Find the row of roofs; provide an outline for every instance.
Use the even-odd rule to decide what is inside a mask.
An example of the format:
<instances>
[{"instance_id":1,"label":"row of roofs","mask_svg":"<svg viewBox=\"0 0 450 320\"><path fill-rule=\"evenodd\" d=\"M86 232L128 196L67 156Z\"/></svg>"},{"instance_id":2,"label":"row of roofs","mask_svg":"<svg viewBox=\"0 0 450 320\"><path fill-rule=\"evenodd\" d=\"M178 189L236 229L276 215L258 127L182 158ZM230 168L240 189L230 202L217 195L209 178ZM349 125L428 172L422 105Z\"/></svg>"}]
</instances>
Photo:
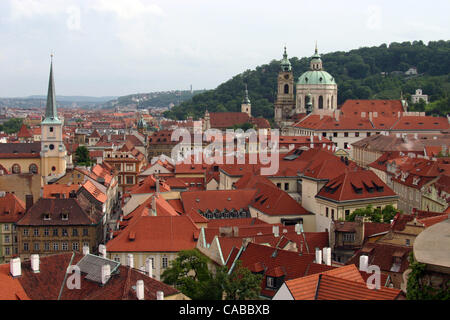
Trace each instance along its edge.
<instances>
[{"instance_id":1,"label":"row of roofs","mask_svg":"<svg viewBox=\"0 0 450 320\"><path fill-rule=\"evenodd\" d=\"M83 254L77 253L58 254L42 257L35 255L30 260L21 262L20 258L12 259L10 264L0 265L0 280L2 284L0 290L0 299L5 300L140 300L189 299L176 289L154 279L146 273L103 257L90 254L87 252ZM80 277L79 288L71 289L66 285L67 269L78 267L81 273Z\"/></svg>"},{"instance_id":2,"label":"row of roofs","mask_svg":"<svg viewBox=\"0 0 450 320\"><path fill-rule=\"evenodd\" d=\"M343 130L361 130L396 131L442 131L450 129L448 118L427 116L423 114L405 112L401 101L379 100L347 100L342 106L340 110L335 111L334 115L318 114L311 114L305 117L293 126L311 130L332 130L336 131Z\"/></svg>"}]
</instances>

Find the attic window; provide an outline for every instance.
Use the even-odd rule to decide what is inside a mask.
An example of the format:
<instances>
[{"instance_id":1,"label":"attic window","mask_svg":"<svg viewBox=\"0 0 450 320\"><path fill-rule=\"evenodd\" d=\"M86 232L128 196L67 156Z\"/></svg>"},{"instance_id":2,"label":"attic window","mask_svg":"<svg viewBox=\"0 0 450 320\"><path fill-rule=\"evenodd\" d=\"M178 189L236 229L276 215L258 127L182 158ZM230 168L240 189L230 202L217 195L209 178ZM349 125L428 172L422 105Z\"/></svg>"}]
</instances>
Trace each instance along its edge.
<instances>
[{"instance_id":1,"label":"attic window","mask_svg":"<svg viewBox=\"0 0 450 320\"><path fill-rule=\"evenodd\" d=\"M49 213L45 213L43 219L47 221L51 220L50 214Z\"/></svg>"},{"instance_id":2,"label":"attic window","mask_svg":"<svg viewBox=\"0 0 450 320\"><path fill-rule=\"evenodd\" d=\"M67 221L68 219L68 213L63 213L62 212L61 217L63 221Z\"/></svg>"},{"instance_id":3,"label":"attic window","mask_svg":"<svg viewBox=\"0 0 450 320\"><path fill-rule=\"evenodd\" d=\"M362 194L363 192L363 188L361 187L356 187L352 182L351 185L353 189L356 194Z\"/></svg>"}]
</instances>

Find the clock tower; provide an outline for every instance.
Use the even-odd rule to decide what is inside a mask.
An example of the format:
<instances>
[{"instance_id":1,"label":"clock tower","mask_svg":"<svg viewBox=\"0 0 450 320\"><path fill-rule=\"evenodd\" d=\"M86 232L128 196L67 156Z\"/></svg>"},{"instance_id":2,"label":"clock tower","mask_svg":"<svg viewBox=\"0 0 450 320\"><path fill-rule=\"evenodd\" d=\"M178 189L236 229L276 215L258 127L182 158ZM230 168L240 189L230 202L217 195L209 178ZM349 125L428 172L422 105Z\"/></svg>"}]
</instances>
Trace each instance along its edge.
<instances>
[{"instance_id":1,"label":"clock tower","mask_svg":"<svg viewBox=\"0 0 450 320\"><path fill-rule=\"evenodd\" d=\"M41 130L42 134L41 143L41 171L45 181L50 176L54 176L62 174L66 172L67 160L67 152L63 140L63 123L58 117L56 102L55 88L53 74L53 62L52 60L50 70L49 83L47 101L44 120L41 123Z\"/></svg>"},{"instance_id":2,"label":"clock tower","mask_svg":"<svg viewBox=\"0 0 450 320\"><path fill-rule=\"evenodd\" d=\"M274 118L276 124L281 127L283 122L287 121L290 117L295 111L294 83L294 78L291 64L287 57L286 46L284 50L283 58L281 62L281 70L278 75L277 98L275 103Z\"/></svg>"}]
</instances>

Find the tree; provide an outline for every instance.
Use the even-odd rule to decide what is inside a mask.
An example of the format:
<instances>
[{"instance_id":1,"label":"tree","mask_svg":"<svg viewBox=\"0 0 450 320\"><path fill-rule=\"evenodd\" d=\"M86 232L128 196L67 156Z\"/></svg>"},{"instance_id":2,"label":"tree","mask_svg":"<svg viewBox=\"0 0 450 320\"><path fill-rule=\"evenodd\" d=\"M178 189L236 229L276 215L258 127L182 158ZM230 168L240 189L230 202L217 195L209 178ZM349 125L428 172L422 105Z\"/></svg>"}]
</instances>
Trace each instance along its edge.
<instances>
[{"instance_id":1,"label":"tree","mask_svg":"<svg viewBox=\"0 0 450 320\"><path fill-rule=\"evenodd\" d=\"M179 252L177 258L171 262L170 267L165 270L161 277L166 284L173 285L184 294L193 300L222 300L224 293L226 299L231 300L256 299L259 295L261 279L259 275L253 275L248 269L241 267L239 261L236 265L235 271L229 276L227 266L218 267L216 272L212 272L208 267L210 260L199 251L195 249Z\"/></svg>"},{"instance_id":2,"label":"tree","mask_svg":"<svg viewBox=\"0 0 450 320\"><path fill-rule=\"evenodd\" d=\"M17 118L12 118L7 121L2 124L4 125L0 125L0 131L3 131L8 134L17 133L20 129L23 123L23 119Z\"/></svg>"},{"instance_id":3,"label":"tree","mask_svg":"<svg viewBox=\"0 0 450 320\"><path fill-rule=\"evenodd\" d=\"M374 209L372 205L370 205L365 208L356 209L352 214L348 216L347 221L355 221L355 218L358 216L368 217L371 222L382 223L389 223L395 216L399 211L394 206L390 205L385 206L383 209L377 208Z\"/></svg>"},{"instance_id":4,"label":"tree","mask_svg":"<svg viewBox=\"0 0 450 320\"><path fill-rule=\"evenodd\" d=\"M254 274L247 268L242 267L242 264L240 260L238 260L235 265L233 273L225 278L223 284L225 295L225 300L253 300L258 299L261 287L262 275ZM228 268L224 267L225 271Z\"/></svg>"},{"instance_id":5,"label":"tree","mask_svg":"<svg viewBox=\"0 0 450 320\"><path fill-rule=\"evenodd\" d=\"M79 165L86 166L90 166L93 162L90 158L88 149L84 146L80 146L76 149L75 153L76 159L76 163Z\"/></svg>"},{"instance_id":6,"label":"tree","mask_svg":"<svg viewBox=\"0 0 450 320\"><path fill-rule=\"evenodd\" d=\"M426 271L426 264L419 263L415 258L413 252L411 252L409 258L410 263L409 266L410 272L408 276L407 285L407 291L406 296L407 300L450 300L450 290L445 289L445 285L438 289L431 287L425 279ZM447 289L450 285L450 281L446 283Z\"/></svg>"}]
</instances>

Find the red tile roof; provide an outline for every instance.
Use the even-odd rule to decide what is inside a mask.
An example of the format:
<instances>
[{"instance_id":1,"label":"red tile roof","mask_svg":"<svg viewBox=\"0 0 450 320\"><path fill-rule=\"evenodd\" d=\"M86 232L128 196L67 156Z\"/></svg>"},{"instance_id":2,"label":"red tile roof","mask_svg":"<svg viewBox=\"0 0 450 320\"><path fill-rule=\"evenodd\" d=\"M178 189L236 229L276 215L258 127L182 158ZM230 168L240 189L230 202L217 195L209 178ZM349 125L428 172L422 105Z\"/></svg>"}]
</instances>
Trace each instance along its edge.
<instances>
[{"instance_id":1,"label":"red tile roof","mask_svg":"<svg viewBox=\"0 0 450 320\"><path fill-rule=\"evenodd\" d=\"M43 198L69 198L71 192L75 192L76 193L80 187L80 185L74 184L69 185L61 184L51 184L49 185L44 185L43 188Z\"/></svg>"},{"instance_id":2,"label":"red tile roof","mask_svg":"<svg viewBox=\"0 0 450 320\"><path fill-rule=\"evenodd\" d=\"M60 300L137 300L136 292L133 288L139 279L144 281L144 296L146 300L156 300L156 291L163 291L165 297L180 293L177 290L161 282L147 276L135 269L120 265L116 273L112 274L105 286L86 279L86 275L82 273L81 280L81 288L77 290L69 290L65 285ZM47 256L45 257L40 257L40 273L33 273L30 266L30 261L22 262L22 276L16 280L20 283L27 295L33 300L55 300L58 298L61 286L64 281L65 274L72 257L72 253ZM71 265L77 264L83 257L83 255L76 253Z\"/></svg>"},{"instance_id":3,"label":"red tile roof","mask_svg":"<svg viewBox=\"0 0 450 320\"><path fill-rule=\"evenodd\" d=\"M397 298L401 291L399 290L383 287L378 290L372 290L368 289L364 279L358 270L355 265L348 265L308 276L286 281L286 285L295 300L392 300Z\"/></svg>"},{"instance_id":4,"label":"red tile roof","mask_svg":"<svg viewBox=\"0 0 450 320\"><path fill-rule=\"evenodd\" d=\"M403 273L407 269L409 265L408 258L409 253L412 251L412 247L407 247L388 244L372 243L366 243L362 249L356 252L354 256L347 261L346 265L355 264L359 269L359 259L363 252L368 252L369 260L369 265L376 265L380 267L381 271L388 272L394 272ZM401 256L401 261L399 265L394 265L394 256Z\"/></svg>"},{"instance_id":5,"label":"red tile roof","mask_svg":"<svg viewBox=\"0 0 450 320\"><path fill-rule=\"evenodd\" d=\"M30 298L25 291L20 282L18 278L13 278L10 274L10 264L2 264L0 267L0 281L1 285L0 288L0 300L30 300Z\"/></svg>"},{"instance_id":6,"label":"red tile roof","mask_svg":"<svg viewBox=\"0 0 450 320\"><path fill-rule=\"evenodd\" d=\"M211 112L209 114L210 118L210 122L211 128L224 129L232 127L237 124L242 124L250 122L250 118L247 113L237 112Z\"/></svg>"},{"instance_id":7,"label":"red tile roof","mask_svg":"<svg viewBox=\"0 0 450 320\"><path fill-rule=\"evenodd\" d=\"M314 264L315 254L306 254L300 255L296 252L277 249L267 246L249 243L246 248L242 253L239 258L242 263L242 267L248 268L252 271L256 272L256 270L252 270L255 266L264 267L264 277L261 286L261 294L272 298L276 292L273 290L266 288L266 276L274 276L279 277L284 276L284 280L290 280L310 274L310 267Z\"/></svg>"},{"instance_id":8,"label":"red tile roof","mask_svg":"<svg viewBox=\"0 0 450 320\"><path fill-rule=\"evenodd\" d=\"M30 131L25 124L23 124L20 129L18 133L17 132L17 137L20 138L32 138L33 136L33 135Z\"/></svg>"},{"instance_id":9,"label":"red tile roof","mask_svg":"<svg viewBox=\"0 0 450 320\"><path fill-rule=\"evenodd\" d=\"M205 213L208 208L211 212L218 208L219 211L235 209L237 210L242 209L248 209L249 204L251 203L255 196L257 190L210 190L206 191L193 191L181 193L181 198L185 212L187 213L200 210Z\"/></svg>"},{"instance_id":10,"label":"red tile roof","mask_svg":"<svg viewBox=\"0 0 450 320\"><path fill-rule=\"evenodd\" d=\"M373 171L365 170L346 170L345 173L327 183L319 192L315 197L337 202L357 200L376 198L398 197Z\"/></svg>"},{"instance_id":11,"label":"red tile roof","mask_svg":"<svg viewBox=\"0 0 450 320\"><path fill-rule=\"evenodd\" d=\"M16 222L21 219L24 215L25 211L25 203L14 195L15 194L7 193L2 197L0 197L0 223L12 223Z\"/></svg>"},{"instance_id":12,"label":"red tile roof","mask_svg":"<svg viewBox=\"0 0 450 320\"><path fill-rule=\"evenodd\" d=\"M107 243L107 250L110 252L177 252L183 250L189 250L195 248L196 242L193 235L199 230L189 217L181 216L176 217L172 216L142 216L137 219L116 237ZM135 239L131 241L129 238L130 231L135 234Z\"/></svg>"}]
</instances>

